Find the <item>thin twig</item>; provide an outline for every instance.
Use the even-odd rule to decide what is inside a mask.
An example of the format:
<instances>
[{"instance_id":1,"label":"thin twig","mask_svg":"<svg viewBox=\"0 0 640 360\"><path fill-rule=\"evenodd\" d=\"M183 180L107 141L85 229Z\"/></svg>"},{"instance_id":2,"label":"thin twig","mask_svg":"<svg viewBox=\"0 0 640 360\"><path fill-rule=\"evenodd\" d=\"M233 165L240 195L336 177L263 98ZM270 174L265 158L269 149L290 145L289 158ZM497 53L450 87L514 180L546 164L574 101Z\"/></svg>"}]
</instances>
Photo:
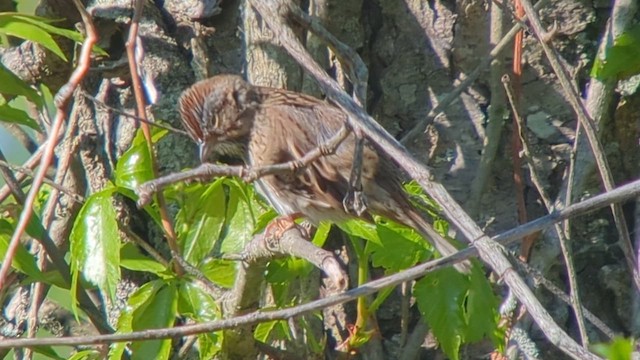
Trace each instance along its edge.
<instances>
[{"instance_id":1,"label":"thin twig","mask_svg":"<svg viewBox=\"0 0 640 360\"><path fill-rule=\"evenodd\" d=\"M44 151L44 146L41 145L38 149L22 166L22 168L27 169L32 169L36 167L39 163L41 158ZM0 188L0 203L4 202L5 199L11 194L11 190L9 188L7 184L6 184ZM15 176L17 181L22 182L27 176L26 174L20 173Z\"/></svg>"},{"instance_id":2,"label":"thin twig","mask_svg":"<svg viewBox=\"0 0 640 360\"><path fill-rule=\"evenodd\" d=\"M523 272L527 273L533 279L532 283L541 285L555 296L568 305L573 306L572 296L567 294L558 287L551 281L545 278L539 271L522 261L518 261L517 264L521 268ZM584 313L584 318L588 319L590 323L603 333L610 341L616 336L616 332L605 324L604 322L586 308L580 304L581 313Z\"/></svg>"},{"instance_id":3,"label":"thin twig","mask_svg":"<svg viewBox=\"0 0 640 360\"><path fill-rule=\"evenodd\" d=\"M331 306L354 300L359 297L375 293L387 287L397 285L425 275L426 273L437 270L477 255L478 251L474 246L462 250L455 254L424 263L398 273L369 282L359 287L340 294L290 308L273 311L260 311L232 318L173 328L145 330L123 334L58 338L6 339L0 342L0 349L56 345L57 346L71 346L160 339L179 337L222 330L239 326L274 320L286 319L322 309ZM640 196L640 179L607 193L601 194L505 232L491 239L503 245L507 245L529 234L543 229L567 218L585 214L611 204L635 198ZM586 359L597 359L588 353Z\"/></svg>"},{"instance_id":4,"label":"thin twig","mask_svg":"<svg viewBox=\"0 0 640 360\"><path fill-rule=\"evenodd\" d=\"M554 224L554 228L559 241L562 253L565 261L570 291L570 302L575 314L581 338L582 344L586 349L589 343L588 333L587 333L583 315L575 269L571 248L569 244L569 240L566 236L560 224ZM514 135L519 137L523 152L523 156L528 164L531 177L533 183L536 187L541 198L548 212L553 212L554 207L553 203L546 192L536 169L524 130L526 127L522 118L514 102L514 94L509 82L509 78L506 74L503 78L503 82L507 96L512 107L513 116L516 126L514 130ZM526 257L521 258L524 261Z\"/></svg>"},{"instance_id":5,"label":"thin twig","mask_svg":"<svg viewBox=\"0 0 640 360\"><path fill-rule=\"evenodd\" d=\"M584 130L592 150L602 182L606 191L612 190L615 186L605 154L597 135L596 127L586 108L581 100L577 90L572 84L554 49L551 48L548 43L543 40L545 37L545 31L534 9L529 0L520 0L524 9L528 16L531 27L539 40L539 43L551 65L564 91ZM613 204L611 208L618 233L620 245L625 255L625 259L632 275L636 289L640 292L640 275L636 267L637 262L622 209L621 206Z\"/></svg>"},{"instance_id":6,"label":"thin twig","mask_svg":"<svg viewBox=\"0 0 640 360\"><path fill-rule=\"evenodd\" d=\"M79 57L78 65L70 77L69 81L58 91L55 98L55 102L57 110L55 119L52 125L45 147L41 163L25 201L25 203L14 232L7 248L3 262L0 268L0 288L4 287L6 276L11 266L13 258L18 247L20 239L24 233L33 213L33 206L46 174L48 168L52 161L59 134L64 126L64 121L66 117L66 109L72 95L89 68L91 51L98 39L96 31L90 16L86 11L80 0L72 0L81 14L87 35L83 44Z\"/></svg>"},{"instance_id":7,"label":"thin twig","mask_svg":"<svg viewBox=\"0 0 640 360\"><path fill-rule=\"evenodd\" d=\"M137 116L146 119L145 98L139 73L138 72L138 64L136 58L136 47L142 45L138 43L138 30L144 4L144 0L135 0L135 7L126 45L127 54L137 109ZM179 246L178 246L172 220L168 213L165 199L163 193L157 193L158 209L162 224L169 248L176 256L180 256ZM141 126L149 151L153 173L156 177L158 173L157 161L153 147L153 143L150 129L148 125L148 121L143 121ZM174 262L174 271L181 276L184 272L179 263Z\"/></svg>"},{"instance_id":8,"label":"thin twig","mask_svg":"<svg viewBox=\"0 0 640 360\"><path fill-rule=\"evenodd\" d=\"M245 182L252 182L263 176L290 172L305 168L320 157L332 154L336 151L337 147L343 142L350 133L349 126L343 126L338 132L325 143L318 146L307 153L299 159L294 160L282 163L258 167L252 167L220 165L205 163L194 169L175 174L170 174L147 182L139 186L136 190L138 197L138 206L142 207L149 203L153 195L166 186L180 182L198 179L209 179L218 176L234 176L242 178Z\"/></svg>"},{"instance_id":9,"label":"thin twig","mask_svg":"<svg viewBox=\"0 0 640 360\"><path fill-rule=\"evenodd\" d=\"M188 137L187 132L181 129L173 127L167 124L157 122L148 120L146 117L142 117L127 113L127 112L113 107L98 99L91 95L87 92L82 89L78 93L83 96L92 102L99 107L111 112L115 113L124 117L139 121L142 123L145 123L151 126L170 131L170 132L182 135Z\"/></svg>"},{"instance_id":10,"label":"thin twig","mask_svg":"<svg viewBox=\"0 0 640 360\"><path fill-rule=\"evenodd\" d=\"M77 194L52 180L46 177L45 177L42 182L61 192L69 196L73 200L79 203L83 203L84 199L81 195ZM0 167L12 170L26 175L31 177L35 176L34 172L30 169L15 165L0 159Z\"/></svg>"}]
</instances>

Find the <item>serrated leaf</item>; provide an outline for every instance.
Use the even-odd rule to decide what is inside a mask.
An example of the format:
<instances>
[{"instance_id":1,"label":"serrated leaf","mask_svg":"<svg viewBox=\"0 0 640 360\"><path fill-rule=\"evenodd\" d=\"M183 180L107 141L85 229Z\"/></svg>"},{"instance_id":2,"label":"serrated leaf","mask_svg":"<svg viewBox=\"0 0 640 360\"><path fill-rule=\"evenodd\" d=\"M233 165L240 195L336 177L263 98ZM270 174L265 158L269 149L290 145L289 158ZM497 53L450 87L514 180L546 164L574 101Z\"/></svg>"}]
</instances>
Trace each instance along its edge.
<instances>
[{"instance_id":1,"label":"serrated leaf","mask_svg":"<svg viewBox=\"0 0 640 360\"><path fill-rule=\"evenodd\" d=\"M251 205L242 189L232 183L226 183L232 186L229 186L226 214L227 223L226 232L223 237L221 245L221 249L222 253L239 253L244 247L253 237L255 225L255 219Z\"/></svg>"},{"instance_id":2,"label":"serrated leaf","mask_svg":"<svg viewBox=\"0 0 640 360\"><path fill-rule=\"evenodd\" d=\"M468 284L468 280L453 268L445 268L428 274L416 283L414 291L419 310L431 327L446 355L455 360L459 359L459 349L464 339L466 324L462 308Z\"/></svg>"},{"instance_id":3,"label":"serrated leaf","mask_svg":"<svg viewBox=\"0 0 640 360\"><path fill-rule=\"evenodd\" d=\"M184 195L184 203L176 218L176 227L178 234L178 240L183 258L191 264L197 264L213 250L219 240L225 221L225 192L223 186L223 180L219 179L208 185L197 184L185 188Z\"/></svg>"},{"instance_id":4,"label":"serrated leaf","mask_svg":"<svg viewBox=\"0 0 640 360\"><path fill-rule=\"evenodd\" d=\"M81 273L86 280L95 285L105 294L113 299L115 295L116 286L120 278L120 241L115 211L112 204L111 197L114 189L110 188L89 196L77 217L70 235L70 249L72 257L72 272L75 279Z\"/></svg>"},{"instance_id":5,"label":"serrated leaf","mask_svg":"<svg viewBox=\"0 0 640 360\"><path fill-rule=\"evenodd\" d=\"M133 313L132 327L133 331L139 331L147 329L164 328L173 326L177 314L177 306L178 302L177 289L174 284L170 283L154 287L158 289L150 298L135 309ZM163 340L157 340L134 342L130 345L132 352L131 359L168 359L171 351L171 339L165 339Z\"/></svg>"},{"instance_id":6,"label":"serrated leaf","mask_svg":"<svg viewBox=\"0 0 640 360\"><path fill-rule=\"evenodd\" d=\"M466 342L474 342L479 341L485 337L493 337L494 343L501 339L494 338L497 332L498 320L498 311L499 301L492 289L487 279L479 266L473 266L471 272L466 304L466 321L468 325L465 338Z\"/></svg>"},{"instance_id":7,"label":"serrated leaf","mask_svg":"<svg viewBox=\"0 0 640 360\"><path fill-rule=\"evenodd\" d=\"M405 226L387 220L383 221L378 221L376 226L379 242L366 242L365 251L371 255L371 261L374 266L384 268L392 272L396 272L414 265L425 258L429 253L429 246L416 231Z\"/></svg>"},{"instance_id":8,"label":"serrated leaf","mask_svg":"<svg viewBox=\"0 0 640 360\"><path fill-rule=\"evenodd\" d=\"M180 314L181 314L199 322L205 322L215 320L221 317L217 304L210 294L206 293L201 287L197 286L190 282L185 281L180 283L179 300L178 306Z\"/></svg>"},{"instance_id":9,"label":"serrated leaf","mask_svg":"<svg viewBox=\"0 0 640 360\"><path fill-rule=\"evenodd\" d=\"M159 276L168 270L166 267L160 263L143 254L135 244L131 243L125 243L120 250L120 266L127 269L135 271L141 271L153 273Z\"/></svg>"},{"instance_id":10,"label":"serrated leaf","mask_svg":"<svg viewBox=\"0 0 640 360\"><path fill-rule=\"evenodd\" d=\"M216 302L212 297L201 288L190 282L182 282L180 285L178 305L178 309L180 314L200 323L211 321L222 318ZM201 359L208 359L212 358L220 351L222 344L223 332L217 332L202 334L198 335L199 349Z\"/></svg>"},{"instance_id":11,"label":"serrated leaf","mask_svg":"<svg viewBox=\"0 0 640 360\"><path fill-rule=\"evenodd\" d=\"M289 257L284 259L277 259L270 262L267 266L266 279L269 283L276 284L287 284L297 278L307 276L313 268L311 264L305 260L296 258Z\"/></svg>"},{"instance_id":12,"label":"serrated leaf","mask_svg":"<svg viewBox=\"0 0 640 360\"><path fill-rule=\"evenodd\" d=\"M204 261L199 268L208 279L220 286L231 289L235 283L237 262L233 261L218 259L211 259L211 258Z\"/></svg>"},{"instance_id":13,"label":"serrated leaf","mask_svg":"<svg viewBox=\"0 0 640 360\"><path fill-rule=\"evenodd\" d=\"M37 124L25 111L15 108L8 104L2 104L0 107L0 121L8 123L12 123L20 125L24 125L38 131L40 130Z\"/></svg>"},{"instance_id":14,"label":"serrated leaf","mask_svg":"<svg viewBox=\"0 0 640 360\"><path fill-rule=\"evenodd\" d=\"M43 104L43 100L36 90L32 88L21 79L3 65L0 63L0 93L19 96L24 96L40 108Z\"/></svg>"}]
</instances>

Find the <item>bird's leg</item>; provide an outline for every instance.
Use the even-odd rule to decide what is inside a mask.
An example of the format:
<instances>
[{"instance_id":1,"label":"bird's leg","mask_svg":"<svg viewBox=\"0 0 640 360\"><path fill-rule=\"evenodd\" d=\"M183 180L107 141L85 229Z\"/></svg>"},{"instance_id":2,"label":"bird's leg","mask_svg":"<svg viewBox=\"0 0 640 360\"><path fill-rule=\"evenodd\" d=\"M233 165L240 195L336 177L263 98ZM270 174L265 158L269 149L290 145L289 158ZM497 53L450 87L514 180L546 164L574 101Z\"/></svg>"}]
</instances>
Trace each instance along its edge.
<instances>
[{"instance_id":1,"label":"bird's leg","mask_svg":"<svg viewBox=\"0 0 640 360\"><path fill-rule=\"evenodd\" d=\"M346 212L350 213L354 213L358 216L360 216L367 210L367 200L362 190L362 182L361 182L364 139L360 130L355 130L354 132L356 140L354 151L354 157L350 176L348 189L343 200L343 206Z\"/></svg>"}]
</instances>

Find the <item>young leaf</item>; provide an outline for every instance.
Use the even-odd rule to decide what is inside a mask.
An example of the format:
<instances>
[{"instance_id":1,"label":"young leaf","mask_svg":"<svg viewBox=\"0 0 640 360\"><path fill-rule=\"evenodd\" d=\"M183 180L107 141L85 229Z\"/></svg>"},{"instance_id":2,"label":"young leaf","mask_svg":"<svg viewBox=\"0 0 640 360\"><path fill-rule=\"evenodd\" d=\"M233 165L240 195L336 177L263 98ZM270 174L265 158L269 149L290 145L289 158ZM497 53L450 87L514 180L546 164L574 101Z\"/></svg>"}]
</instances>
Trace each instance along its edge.
<instances>
[{"instance_id":1,"label":"young leaf","mask_svg":"<svg viewBox=\"0 0 640 360\"><path fill-rule=\"evenodd\" d=\"M43 274L39 269L33 255L27 251L22 244L19 244L15 255L12 262L12 267L19 271L28 275L37 281L43 278ZM13 228L6 220L0 218L0 258L4 259L9 243Z\"/></svg>"},{"instance_id":2,"label":"young leaf","mask_svg":"<svg viewBox=\"0 0 640 360\"><path fill-rule=\"evenodd\" d=\"M120 266L127 269L135 271L143 271L152 273L161 276L168 270L165 266L143 254L135 244L131 243L124 243L120 250Z\"/></svg>"},{"instance_id":3,"label":"young leaf","mask_svg":"<svg viewBox=\"0 0 640 360\"><path fill-rule=\"evenodd\" d=\"M194 320L199 323L220 319L221 315L216 303L213 298L199 287L189 282L181 282L179 289L178 309L180 314ZM223 332L215 332L198 335L199 349L201 359L211 359L221 350Z\"/></svg>"},{"instance_id":4,"label":"young leaf","mask_svg":"<svg viewBox=\"0 0 640 360\"><path fill-rule=\"evenodd\" d=\"M171 327L174 323L177 315L177 308L178 300L176 284L171 283L158 285L159 281L154 281L154 285L155 293L133 311L132 330L137 331L148 329ZM171 339L157 340L134 342L131 345L132 355L131 359L168 359L171 351Z\"/></svg>"},{"instance_id":5,"label":"young leaf","mask_svg":"<svg viewBox=\"0 0 640 360\"><path fill-rule=\"evenodd\" d=\"M251 203L247 197L244 189L233 182L226 182L229 190L226 215L227 223L226 233L222 239L221 250L224 253L236 253L241 251L248 242L252 239L256 222Z\"/></svg>"},{"instance_id":6,"label":"young leaf","mask_svg":"<svg viewBox=\"0 0 640 360\"><path fill-rule=\"evenodd\" d=\"M233 287L236 276L236 268L237 262L226 260L209 258L202 262L199 268L205 275L211 281L218 285L229 289Z\"/></svg>"},{"instance_id":7,"label":"young leaf","mask_svg":"<svg viewBox=\"0 0 640 360\"><path fill-rule=\"evenodd\" d=\"M627 339L619 337L615 337L612 342L608 343L593 344L591 347L596 353L604 357L609 360L629 360L633 359L634 343L634 339Z\"/></svg>"},{"instance_id":8,"label":"young leaf","mask_svg":"<svg viewBox=\"0 0 640 360\"><path fill-rule=\"evenodd\" d=\"M446 355L455 360L459 359L459 348L464 340L464 334L467 325L462 311L463 304L468 283L467 279L453 268L446 268L428 274L416 283L414 291L419 310L432 328Z\"/></svg>"},{"instance_id":9,"label":"young leaf","mask_svg":"<svg viewBox=\"0 0 640 360\"><path fill-rule=\"evenodd\" d=\"M209 185L196 184L184 188L183 205L176 218L176 227L178 231L178 241L181 247L183 257L188 263L197 264L201 261L217 246L225 221L225 193L222 179L219 179Z\"/></svg>"},{"instance_id":10,"label":"young leaf","mask_svg":"<svg viewBox=\"0 0 640 360\"><path fill-rule=\"evenodd\" d=\"M6 34L37 43L51 51L67 62L66 56L50 34L50 30L55 27L46 24L42 18L30 17L15 13L0 13L0 33Z\"/></svg>"},{"instance_id":11,"label":"young leaf","mask_svg":"<svg viewBox=\"0 0 640 360\"><path fill-rule=\"evenodd\" d=\"M109 188L89 196L77 217L70 235L70 249L72 256L72 273L76 279L81 272L85 279L99 287L101 291L112 299L115 295L116 286L120 278L120 241L115 211L113 207L111 198L114 188Z\"/></svg>"},{"instance_id":12,"label":"young leaf","mask_svg":"<svg viewBox=\"0 0 640 360\"><path fill-rule=\"evenodd\" d=\"M20 125L24 125L31 128L35 130L40 130L37 124L25 111L15 108L8 104L2 104L0 107L0 121L8 123L12 123Z\"/></svg>"},{"instance_id":13,"label":"young leaf","mask_svg":"<svg viewBox=\"0 0 640 360\"><path fill-rule=\"evenodd\" d=\"M0 93L19 96L24 96L40 108L43 104L43 100L36 90L35 90L28 85L21 79L3 65L0 63Z\"/></svg>"},{"instance_id":14,"label":"young leaf","mask_svg":"<svg viewBox=\"0 0 640 360\"><path fill-rule=\"evenodd\" d=\"M116 186L134 190L141 184L154 178L154 174L151 161L151 155L141 130L139 130L134 139L131 146L120 158L116 166L115 177Z\"/></svg>"}]
</instances>

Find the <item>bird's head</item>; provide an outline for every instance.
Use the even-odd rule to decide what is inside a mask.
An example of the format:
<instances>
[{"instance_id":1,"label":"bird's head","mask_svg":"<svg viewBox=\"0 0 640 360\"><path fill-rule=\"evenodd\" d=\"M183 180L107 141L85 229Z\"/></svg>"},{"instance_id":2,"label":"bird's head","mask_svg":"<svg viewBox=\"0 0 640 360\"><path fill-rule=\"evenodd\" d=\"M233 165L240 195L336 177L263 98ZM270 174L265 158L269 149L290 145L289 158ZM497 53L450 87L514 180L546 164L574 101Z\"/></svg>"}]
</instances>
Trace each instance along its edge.
<instances>
[{"instance_id":1,"label":"bird's head","mask_svg":"<svg viewBox=\"0 0 640 360\"><path fill-rule=\"evenodd\" d=\"M255 88L240 77L235 75L220 75L198 82L183 92L179 101L179 110L182 122L188 134L200 146L200 157L203 162L207 161L211 155L221 155L244 158L246 151L246 145L251 129L255 112L259 104L259 95Z\"/></svg>"}]
</instances>

